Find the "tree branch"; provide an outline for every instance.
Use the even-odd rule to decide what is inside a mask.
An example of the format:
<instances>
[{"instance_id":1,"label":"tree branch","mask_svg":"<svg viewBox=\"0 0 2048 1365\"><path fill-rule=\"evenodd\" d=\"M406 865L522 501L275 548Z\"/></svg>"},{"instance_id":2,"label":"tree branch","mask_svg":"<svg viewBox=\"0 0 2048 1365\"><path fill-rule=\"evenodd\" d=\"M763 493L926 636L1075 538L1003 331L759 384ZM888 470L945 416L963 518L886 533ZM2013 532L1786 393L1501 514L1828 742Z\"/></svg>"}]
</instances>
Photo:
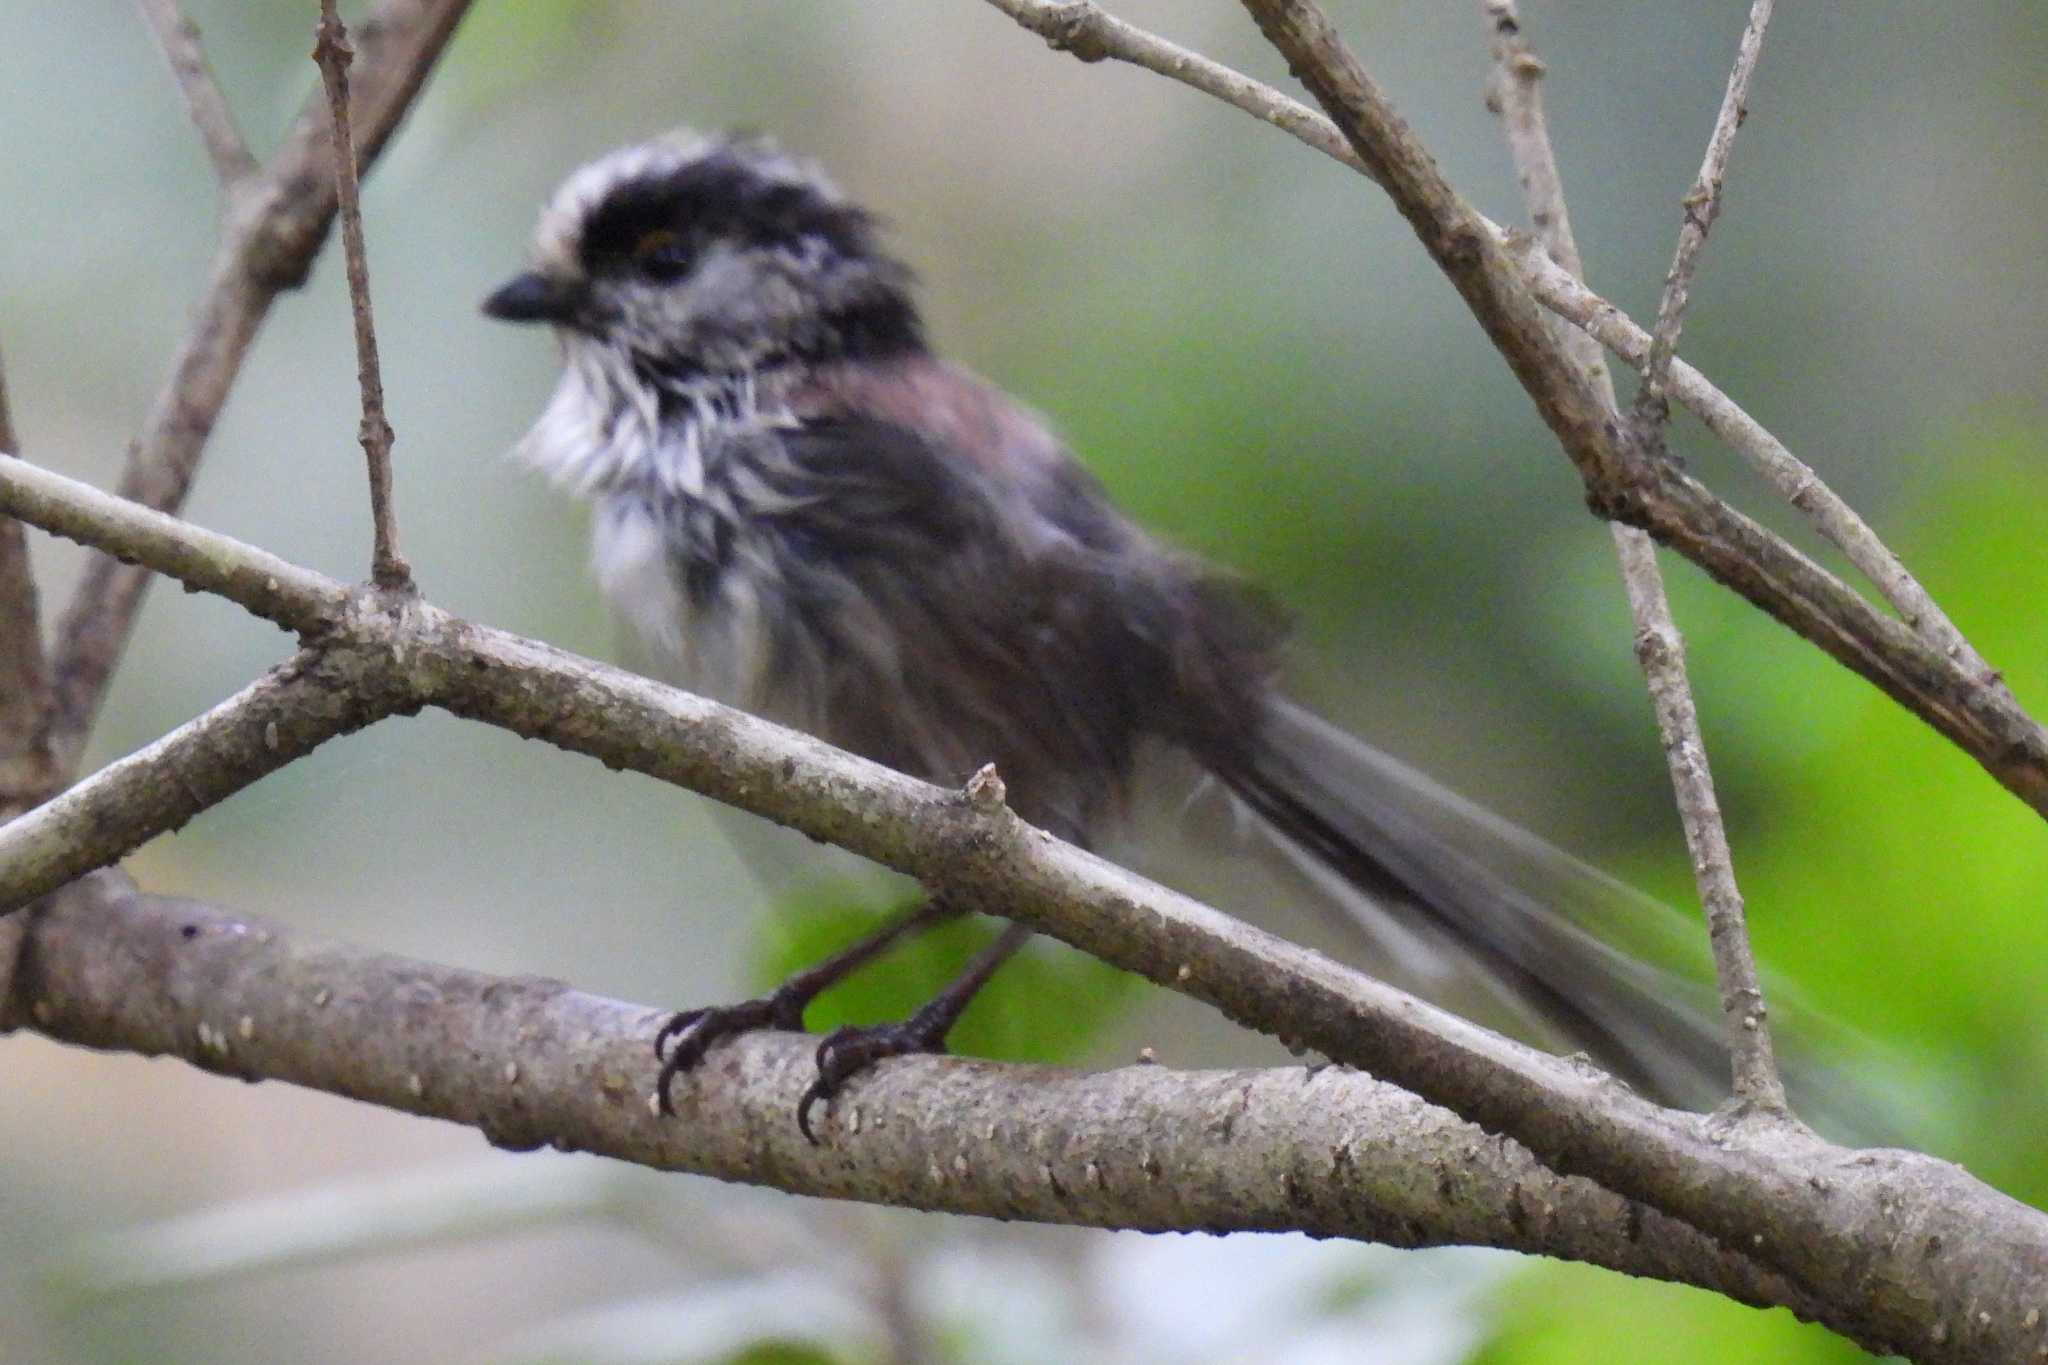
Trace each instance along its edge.
<instances>
[{"instance_id":1,"label":"tree branch","mask_svg":"<svg viewBox=\"0 0 2048 1365\"><path fill-rule=\"evenodd\" d=\"M333 161L358 364L361 413L359 437L367 462L373 529L372 581L388 591L412 591L411 570L398 550L395 511L393 504L391 453L394 435L385 411L358 191L357 168L350 124L348 69L354 54L332 0L323 0L313 55L327 92L335 154Z\"/></svg>"},{"instance_id":2,"label":"tree branch","mask_svg":"<svg viewBox=\"0 0 2048 1365\"><path fill-rule=\"evenodd\" d=\"M235 196L189 332L133 447L119 484L122 496L162 511L182 506L202 451L251 341L277 294L301 284L336 212L326 107L315 97L265 170ZM63 773L72 773L149 583L147 573L95 558L59 623L55 673L58 710L53 742ZM360 158L369 165L407 111L471 0L384 0L358 30L363 58L355 89Z\"/></svg>"},{"instance_id":3,"label":"tree branch","mask_svg":"<svg viewBox=\"0 0 2048 1365\"><path fill-rule=\"evenodd\" d=\"M0 1028L24 1025L71 1044L179 1057L201 1069L249 1079L276 1079L480 1129L495 1145L520 1150L549 1146L823 1197L1047 1223L1207 1232L1296 1230L1408 1246L1453 1244L1504 1247L1713 1288L1750 1304L1789 1306L1809 1318L1827 1306L1686 1226L1584 1181L1556 1176L1515 1144L1496 1139L1395 1087L1339 1067L1191 1072L1144 1064L1096 1074L941 1057L904 1058L877 1069L823 1129L825 1145L805 1142L789 1117L812 1072L814 1044L794 1035L758 1032L720 1046L707 1064L677 1081L678 1119L658 1119L644 1102L648 1036L666 1011L593 997L546 978L503 978L301 938L288 929L184 900L144 895L106 873L81 883L35 914L13 994L0 998Z\"/></svg>"},{"instance_id":4,"label":"tree branch","mask_svg":"<svg viewBox=\"0 0 2048 1365\"><path fill-rule=\"evenodd\" d=\"M231 795L340 734L349 733L405 708L405 699L374 688L381 675L352 667L345 650L304 650L199 717L65 790L31 813L0 827L0 858L9 867L5 877L52 889L107 863L106 849L127 840L109 834L118 830L173 831Z\"/></svg>"},{"instance_id":5,"label":"tree branch","mask_svg":"<svg viewBox=\"0 0 2048 1365\"><path fill-rule=\"evenodd\" d=\"M449 615L421 601L340 586L304 569L263 581L269 557L211 536L206 550L166 545L166 519L109 499L88 515L72 481L0 458L0 510L103 548L195 569L190 587L225 586L294 619L345 607L311 639L363 716L431 705L706 794L916 877L937 895L1027 924L1111 963L1216 1006L1233 1019L1369 1071L1525 1145L1556 1172L1580 1175L1677 1218L1779 1271L1855 1325L1842 1327L1876 1350L1911 1348L1924 1361L1978 1360L2048 1345L2048 1325L2021 1325L2025 1309L2048 1300L2048 1217L2004 1197L1951 1165L1909 1153L1853 1153L1762 1117L1733 1126L1657 1107L1589 1068L1526 1048L1152 883L1026 825L1006 810L914 780L781 727L634 675ZM108 813L89 833L96 858L110 862L180 813L140 798L153 777L135 764L92 777L68 796ZM49 804L0 828L0 907L53 891L59 873L21 857L64 812ZM246 742L221 747L204 792L215 800L269 770ZM841 1111L861 1105L867 1086L859 1081L837 1102ZM64 516L37 516L53 499L72 504Z\"/></svg>"},{"instance_id":6,"label":"tree branch","mask_svg":"<svg viewBox=\"0 0 2048 1365\"><path fill-rule=\"evenodd\" d=\"M1744 1101L1780 1110L1785 1106L1784 1086L1776 1065L1760 981L1685 662L1684 643L1670 607L1652 543L1642 531L1616 523L1611 528L1634 623L1635 650L1652 703L1712 949L1728 1041L1735 1096ZM1569 273L1583 273L1542 101L1543 65L1528 44L1514 0L1485 0L1496 70L1490 104L1501 114L1532 223L1548 255ZM1594 339L1557 321L1553 333L1611 414L1618 413L1612 379Z\"/></svg>"},{"instance_id":7,"label":"tree branch","mask_svg":"<svg viewBox=\"0 0 2048 1365\"><path fill-rule=\"evenodd\" d=\"M1966 674L2002 691L1996 674L1875 531L1809 466L1795 456L1775 436L1684 358L1673 358L1667 390L1750 465L1827 540L1838 547L1915 631ZM1538 301L1640 371L1648 362L1651 334L1550 257L1533 238L1511 234L1507 242L1509 252Z\"/></svg>"},{"instance_id":8,"label":"tree branch","mask_svg":"<svg viewBox=\"0 0 2048 1365\"><path fill-rule=\"evenodd\" d=\"M1748 91L1761 51L1761 43L1772 12L1773 0L1754 0L1696 181L1683 200L1683 217L1673 261L1664 283L1650 351L1634 409L1635 422L1644 427L1659 426L1669 417L1665 391L1700 251L1720 210L1722 189L1734 136L1746 117Z\"/></svg>"},{"instance_id":9,"label":"tree branch","mask_svg":"<svg viewBox=\"0 0 2048 1365\"><path fill-rule=\"evenodd\" d=\"M0 517L0 822L38 803L56 782L56 766L47 741L52 695L42 637L36 585L28 557L24 527L15 520ZM19 445L8 403L4 372L0 369L0 452L18 455ZM0 941L0 960L5 958L5 943Z\"/></svg>"},{"instance_id":10,"label":"tree branch","mask_svg":"<svg viewBox=\"0 0 2048 1365\"><path fill-rule=\"evenodd\" d=\"M1612 462L1625 438L1618 431L1610 438L1595 422L1562 442L1589 489L1589 501L1601 515L1638 525L1867 680L1963 750L2034 810L2048 816L2048 733L2024 711L1996 675L1935 612L1910 604L1927 598L1875 539L1851 558L1895 592L1909 627L1879 614L1838 579L1667 462ZM1345 140L1336 123L1268 87L1107 15L1089 0L987 0L1026 27L1088 60L1116 57L1215 95L1380 182L1383 169ZM1529 287L1514 266L1527 259L1516 239L1450 195L1459 210L1439 240L1477 251L1478 287L1518 296ZM1788 496L1805 512L1824 505L1817 482L1800 479ZM1403 127L1406 155L1428 158ZM1589 414L1598 407L1588 391L1574 412Z\"/></svg>"},{"instance_id":11,"label":"tree branch","mask_svg":"<svg viewBox=\"0 0 2048 1365\"><path fill-rule=\"evenodd\" d=\"M176 0L138 0L138 7L149 24L170 67L191 120L200 135L224 193L232 194L261 169L251 154L207 60L198 27L180 9Z\"/></svg>"}]
</instances>

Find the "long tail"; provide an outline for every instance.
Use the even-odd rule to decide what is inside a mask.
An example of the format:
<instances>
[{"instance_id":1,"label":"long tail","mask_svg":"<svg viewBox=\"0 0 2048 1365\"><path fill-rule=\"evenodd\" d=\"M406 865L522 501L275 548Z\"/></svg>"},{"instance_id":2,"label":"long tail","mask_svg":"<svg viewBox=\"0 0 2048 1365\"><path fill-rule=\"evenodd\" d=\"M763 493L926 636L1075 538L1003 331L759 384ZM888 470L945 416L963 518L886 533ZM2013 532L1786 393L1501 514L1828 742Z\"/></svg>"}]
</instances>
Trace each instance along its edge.
<instances>
[{"instance_id":1,"label":"long tail","mask_svg":"<svg viewBox=\"0 0 2048 1365\"><path fill-rule=\"evenodd\" d=\"M1211 766L1216 777L1255 815L1270 849L1332 909L1371 941L1383 966L1413 982L1462 977L1568 1048L1581 1049L1642 1092L1664 1102L1706 1108L1728 1094L1729 1072L1710 989L1642 958L1645 950L1664 957L1674 917L1665 907L1450 792L1416 771L1286 700L1275 699L1255 744Z\"/></svg>"}]
</instances>

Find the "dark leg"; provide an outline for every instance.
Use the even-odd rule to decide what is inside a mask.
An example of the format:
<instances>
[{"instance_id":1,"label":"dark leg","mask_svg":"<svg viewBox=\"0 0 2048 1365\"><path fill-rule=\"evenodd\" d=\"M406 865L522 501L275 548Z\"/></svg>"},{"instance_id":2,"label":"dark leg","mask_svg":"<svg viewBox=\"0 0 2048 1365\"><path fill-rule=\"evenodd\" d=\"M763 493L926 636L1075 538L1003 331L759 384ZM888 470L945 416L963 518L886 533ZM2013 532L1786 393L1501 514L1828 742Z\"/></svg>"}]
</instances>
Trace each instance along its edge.
<instances>
[{"instance_id":1,"label":"dark leg","mask_svg":"<svg viewBox=\"0 0 2048 1365\"><path fill-rule=\"evenodd\" d=\"M662 1114L674 1114L669 1092L676 1076L695 1067L718 1039L767 1027L802 1032L804 1010L816 996L903 939L930 928L961 913L943 900L931 899L892 920L872 934L810 968L791 976L768 995L729 1006L701 1008L677 1012L659 1030L653 1047L662 1064L656 1091Z\"/></svg>"},{"instance_id":2,"label":"dark leg","mask_svg":"<svg viewBox=\"0 0 2048 1365\"><path fill-rule=\"evenodd\" d=\"M808 1114L816 1103L831 1100L846 1080L877 1062L892 1056L943 1051L945 1038L978 991L1034 931L1013 923L936 997L905 1021L879 1025L842 1027L823 1039L817 1051L818 1075L799 1102L797 1124L806 1138L816 1145Z\"/></svg>"}]
</instances>

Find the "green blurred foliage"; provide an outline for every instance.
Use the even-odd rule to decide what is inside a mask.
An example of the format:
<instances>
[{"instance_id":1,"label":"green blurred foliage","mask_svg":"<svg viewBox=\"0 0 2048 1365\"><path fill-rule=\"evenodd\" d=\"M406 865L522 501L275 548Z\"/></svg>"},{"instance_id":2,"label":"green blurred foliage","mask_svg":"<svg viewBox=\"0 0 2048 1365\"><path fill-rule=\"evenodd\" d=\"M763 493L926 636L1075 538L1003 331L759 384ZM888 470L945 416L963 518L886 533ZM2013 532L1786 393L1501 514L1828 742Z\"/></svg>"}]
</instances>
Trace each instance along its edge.
<instances>
[{"instance_id":1,"label":"green blurred foliage","mask_svg":"<svg viewBox=\"0 0 2048 1365\"><path fill-rule=\"evenodd\" d=\"M806 1343L762 1342L750 1346L725 1358L721 1365L841 1365L846 1358Z\"/></svg>"},{"instance_id":2,"label":"green blurred foliage","mask_svg":"<svg viewBox=\"0 0 2048 1365\"><path fill-rule=\"evenodd\" d=\"M1672 597L1687 638L1716 765L1739 775L1730 803L1737 863L1761 960L1797 985L1806 1006L1863 1034L1882 1048L1858 1082L1910 1138L2030 1204L2048 1203L2048 1044L2041 1027L2048 1005L2048 838L2039 818L1942 739L1875 690L1695 573L1673 573ZM2041 627L2048 596L2048 430L2020 425L1957 432L1915 464L1928 472L1899 509L1895 549L2036 713L2048 694L2048 639ZM1505 1303L1500 1334L1480 1358L1481 1365L1533 1365L1593 1359L1655 1360L1666 1365L1744 1360L1823 1363L1866 1358L1835 1336L1778 1312L1758 1313L1709 1294L1548 1262L1525 1278ZM1696 903L1684 868L1664 858L1637 878L1679 905Z\"/></svg>"},{"instance_id":3,"label":"green blurred foliage","mask_svg":"<svg viewBox=\"0 0 2048 1365\"><path fill-rule=\"evenodd\" d=\"M1539 1272L1522 1278L1501 1294L1500 1330L1471 1360L1470 1365L1582 1365L1586 1362L1653 1362L1657 1365L1728 1365L1732 1362L1771 1362L1775 1365L1840 1365L1871 1360L1868 1355L1822 1327L1797 1322L1784 1310L1757 1311L1702 1290L1621 1276L1581 1265L1548 1264Z\"/></svg>"}]
</instances>

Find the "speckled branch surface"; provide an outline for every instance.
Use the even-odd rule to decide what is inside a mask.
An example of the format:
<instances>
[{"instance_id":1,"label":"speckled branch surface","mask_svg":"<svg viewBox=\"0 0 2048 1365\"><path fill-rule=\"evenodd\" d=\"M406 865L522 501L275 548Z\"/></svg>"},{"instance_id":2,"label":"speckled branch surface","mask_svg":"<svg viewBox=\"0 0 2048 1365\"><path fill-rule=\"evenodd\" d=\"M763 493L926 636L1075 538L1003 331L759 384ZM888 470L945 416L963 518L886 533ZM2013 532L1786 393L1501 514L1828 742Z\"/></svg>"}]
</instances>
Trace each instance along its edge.
<instances>
[{"instance_id":1,"label":"speckled branch surface","mask_svg":"<svg viewBox=\"0 0 2048 1365\"><path fill-rule=\"evenodd\" d=\"M1749 1303L1825 1311L1778 1276L1688 1227L1582 1180L1556 1176L1515 1143L1495 1138L1400 1089L1340 1067L1191 1072L1146 1064L1096 1074L935 1056L886 1063L820 1123L821 1146L803 1140L790 1117L812 1073L813 1042L791 1034L755 1033L723 1046L677 1085L675 1118L658 1119L647 1108L648 1038L665 1011L590 996L547 978L502 978L323 942L192 902L137 893L117 874L98 874L37 910L12 994L0 995L0 1028L13 1021L67 1042L175 1058L233 1077L282 1080L472 1127L505 1148L555 1147L825 1197L1046 1223L1185 1231L1295 1230L1409 1246L1456 1244L1504 1247L1714 1288Z\"/></svg>"},{"instance_id":2,"label":"speckled branch surface","mask_svg":"<svg viewBox=\"0 0 2048 1365\"><path fill-rule=\"evenodd\" d=\"M348 587L19 461L0 457L0 512L177 574L190 587L219 593L298 631L334 689L352 703L337 730L431 705L696 790L920 878L933 892L1028 924L1121 967L1216 1006L1231 1018L1367 1070L1527 1147L1555 1172L1583 1176L1739 1249L1827 1307L1826 1320L1868 1346L1946 1362L2000 1358L2048 1346L2048 1217L2002 1196L1951 1165L1907 1152L1849 1152L1762 1115L1737 1123L1659 1109L1596 1071L1521 1046L1051 838L1002 808L902 776L808 737L661 684L452 616L415 598ZM271 770L267 727L225 745L203 719L159 742L149 765L116 765L0 829L0 907L19 905L119 856L190 813L179 792L197 809ZM859 1106L864 1084L856 1081L841 1107Z\"/></svg>"}]
</instances>

